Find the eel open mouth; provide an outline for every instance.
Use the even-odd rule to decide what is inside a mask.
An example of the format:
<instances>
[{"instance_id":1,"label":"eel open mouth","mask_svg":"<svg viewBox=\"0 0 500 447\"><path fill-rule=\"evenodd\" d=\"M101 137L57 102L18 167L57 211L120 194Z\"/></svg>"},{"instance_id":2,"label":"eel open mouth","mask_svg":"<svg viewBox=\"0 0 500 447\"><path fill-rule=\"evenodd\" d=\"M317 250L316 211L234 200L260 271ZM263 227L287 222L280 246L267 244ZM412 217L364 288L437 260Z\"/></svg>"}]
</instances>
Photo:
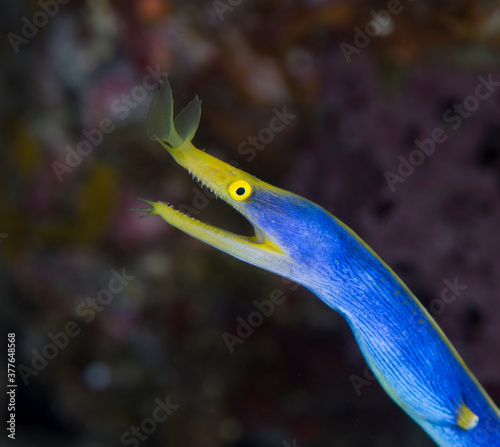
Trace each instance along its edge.
<instances>
[{"instance_id":1,"label":"eel open mouth","mask_svg":"<svg viewBox=\"0 0 500 447\"><path fill-rule=\"evenodd\" d=\"M256 233L252 236L239 235L200 221L183 213L166 203L139 199L148 204L151 208L133 208L147 213L140 217L158 215L173 226L198 239L248 262L256 263L250 260L270 255L284 256L285 252L266 232L247 208L255 193L273 187L249 174L198 149L191 142L199 123L201 114L201 101L196 97L173 119L173 101L171 89L166 78L151 104L147 121L147 129L150 138L160 143L178 163L191 173L194 178L216 196L230 205L249 221Z\"/></svg>"}]
</instances>

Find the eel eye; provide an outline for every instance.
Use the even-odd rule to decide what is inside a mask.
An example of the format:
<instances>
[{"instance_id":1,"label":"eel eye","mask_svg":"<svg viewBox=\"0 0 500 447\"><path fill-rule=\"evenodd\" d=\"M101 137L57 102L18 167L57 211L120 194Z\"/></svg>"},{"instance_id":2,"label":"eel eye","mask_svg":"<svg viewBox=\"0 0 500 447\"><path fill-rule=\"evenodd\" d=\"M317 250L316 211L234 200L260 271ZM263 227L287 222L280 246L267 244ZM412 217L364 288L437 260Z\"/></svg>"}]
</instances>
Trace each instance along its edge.
<instances>
[{"instance_id":1,"label":"eel eye","mask_svg":"<svg viewBox=\"0 0 500 447\"><path fill-rule=\"evenodd\" d=\"M238 180L228 186L228 191L231 198L238 201L242 201L248 198L252 192L252 188L249 182L245 180Z\"/></svg>"}]
</instances>

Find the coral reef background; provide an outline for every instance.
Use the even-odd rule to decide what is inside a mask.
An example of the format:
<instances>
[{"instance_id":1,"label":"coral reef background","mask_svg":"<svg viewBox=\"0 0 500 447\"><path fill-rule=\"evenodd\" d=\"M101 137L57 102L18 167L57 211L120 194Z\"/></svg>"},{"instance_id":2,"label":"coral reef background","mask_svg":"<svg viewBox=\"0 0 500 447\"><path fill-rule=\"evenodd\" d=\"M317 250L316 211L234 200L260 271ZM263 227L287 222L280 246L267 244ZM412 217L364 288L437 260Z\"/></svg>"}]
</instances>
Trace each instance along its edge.
<instances>
[{"instance_id":1,"label":"coral reef background","mask_svg":"<svg viewBox=\"0 0 500 447\"><path fill-rule=\"evenodd\" d=\"M266 181L314 200L354 229L400 276L434 316L476 376L498 404L500 396L500 7L493 1L217 0L213 1L117 0L2 1L0 17L0 121L0 318L6 333L16 333L18 377L16 416L18 445L96 447L122 445L198 447L315 446L429 446L434 445L373 381L344 319L307 291L225 255L185 235L156 218L138 219L136 196L169 202L198 218L237 231L249 232L248 224L224 203L209 198L158 144L146 138L145 117L160 76L168 71L178 109L196 94L202 99L202 119L194 144ZM283 300L242 338L241 323L274 293ZM277 110L293 115L278 133L266 130ZM172 403L166 421L151 420L159 401ZM438 133L432 153L424 157L416 152ZM228 345L227 333L241 340Z\"/></svg>"}]
</instances>

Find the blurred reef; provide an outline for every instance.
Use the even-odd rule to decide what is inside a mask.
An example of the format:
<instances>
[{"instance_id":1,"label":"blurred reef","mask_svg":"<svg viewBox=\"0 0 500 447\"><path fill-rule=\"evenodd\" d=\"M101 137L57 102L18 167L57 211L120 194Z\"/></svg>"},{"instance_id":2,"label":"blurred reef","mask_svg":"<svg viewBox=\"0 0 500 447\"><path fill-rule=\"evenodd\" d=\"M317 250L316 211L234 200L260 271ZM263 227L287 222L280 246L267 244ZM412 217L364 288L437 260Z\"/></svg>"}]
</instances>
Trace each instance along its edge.
<instances>
[{"instance_id":1,"label":"blurred reef","mask_svg":"<svg viewBox=\"0 0 500 447\"><path fill-rule=\"evenodd\" d=\"M200 447L335 446L429 446L434 445L366 374L362 357L343 319L306 291L189 238L156 218L138 220L136 197L167 201L199 218L236 231L251 231L244 220L220 201L209 199L161 147L147 138L144 123L159 77L168 72L178 110L197 94L204 101L195 145L269 182L312 199L349 225L396 271L437 320L496 403L500 403L500 91L500 7L497 1L218 0L214 1L122 0L23 1L1 3L0 137L0 301L2 326L17 336L17 361L33 371L17 378L17 433L18 445L94 447L122 445ZM287 299L231 353L222 334L236 334L239 316L244 319L277 288ZM384 174L398 172L399 164L439 127L447 137L425 160L391 190ZM158 399L167 399L179 406L143 440L129 432L152 415ZM284 109L296 117L264 143L262 138L274 111ZM467 287L453 302L439 301L445 282L455 280ZM33 366L34 352L43 353L59 334L56 356ZM491 79L488 97L476 98L481 79ZM76 323L78 335L68 335L68 322Z\"/></svg>"}]
</instances>

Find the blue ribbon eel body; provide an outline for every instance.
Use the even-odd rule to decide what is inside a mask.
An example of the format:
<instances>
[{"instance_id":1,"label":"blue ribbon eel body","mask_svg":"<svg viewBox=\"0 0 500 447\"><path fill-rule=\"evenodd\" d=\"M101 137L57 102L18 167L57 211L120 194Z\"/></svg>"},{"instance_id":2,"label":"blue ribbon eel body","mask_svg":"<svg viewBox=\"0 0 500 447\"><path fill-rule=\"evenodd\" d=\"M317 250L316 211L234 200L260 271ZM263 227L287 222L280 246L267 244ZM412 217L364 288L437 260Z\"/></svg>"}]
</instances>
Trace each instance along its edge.
<instances>
[{"instance_id":1,"label":"blue ribbon eel body","mask_svg":"<svg viewBox=\"0 0 500 447\"><path fill-rule=\"evenodd\" d=\"M293 280L305 287L346 318L370 368L387 393L440 447L500 447L500 412L428 312L398 277L353 231L321 207L302 197L273 186L194 147L191 142L200 121L201 103L196 97L174 119L172 93L166 79L151 105L147 122L149 136L163 145L176 161L194 175L200 182L242 214L253 225L254 236L242 236L201 222L184 214L165 203L142 200L150 206L142 217L156 215L188 234L244 261Z\"/></svg>"}]
</instances>

